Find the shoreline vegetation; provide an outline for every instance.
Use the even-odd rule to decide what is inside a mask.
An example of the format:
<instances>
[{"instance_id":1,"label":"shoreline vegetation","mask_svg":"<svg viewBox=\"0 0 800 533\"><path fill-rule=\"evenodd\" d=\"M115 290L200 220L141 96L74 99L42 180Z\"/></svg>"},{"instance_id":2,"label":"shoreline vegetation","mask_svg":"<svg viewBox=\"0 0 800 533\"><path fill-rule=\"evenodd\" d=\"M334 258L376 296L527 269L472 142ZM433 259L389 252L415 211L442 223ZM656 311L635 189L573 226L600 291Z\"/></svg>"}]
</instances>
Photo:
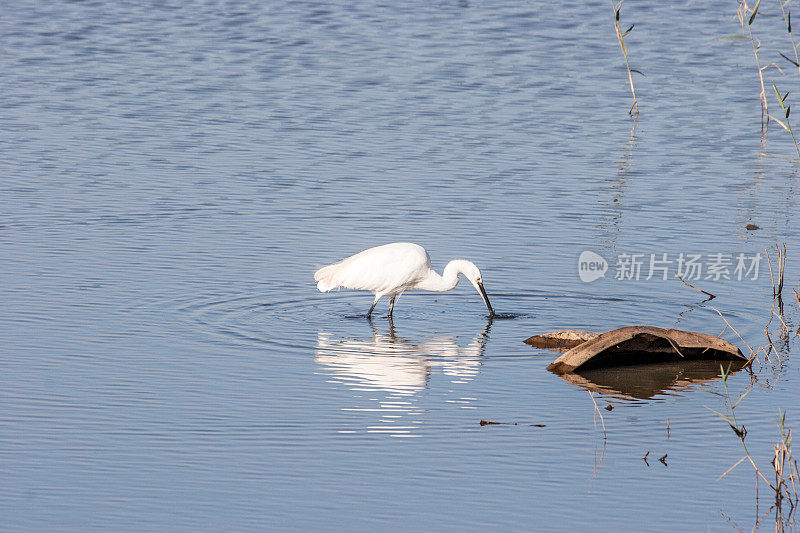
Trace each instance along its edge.
<instances>
[{"instance_id":1,"label":"shoreline vegetation","mask_svg":"<svg viewBox=\"0 0 800 533\"><path fill-rule=\"evenodd\" d=\"M800 143L794 133L791 123L791 104L788 98L792 90L782 91L779 85L792 82L784 77L788 75L778 63L779 59L792 65L791 70L799 74L796 81L800 81L800 51L792 30L790 1L776 0L781 13L763 14L762 0L757 0L752 6L745 0L740 0L736 13L736 17L740 27L740 33L717 38L721 40L747 40L751 46L754 65L756 69L760 90L758 97L761 109L761 155L777 157L796 163L800 163ZM629 115L636 120L639 114L639 99L636 93L632 74L636 73L645 76L641 70L631 68L628 48L625 39L635 28L635 22L623 31L620 26L621 10L624 0L616 3L612 0L613 20L614 31L620 47L627 75L627 79L633 101L628 111ZM762 41L754 30L755 23L765 18L779 19L788 37L786 45L792 47L788 54L778 50L773 51L778 57L765 60L762 56ZM787 132L794 146L796 158L766 153L766 145L770 122L774 122ZM781 113L770 112L768 94L770 85ZM770 69L777 72L769 78Z\"/></svg>"},{"instance_id":2,"label":"shoreline vegetation","mask_svg":"<svg viewBox=\"0 0 800 533\"><path fill-rule=\"evenodd\" d=\"M741 443L744 455L717 479L722 479L743 462L749 461L757 476L757 484L763 481L774 495L774 501L765 514L758 517L754 529L760 527L762 518L774 511L776 532L795 528L795 513L800 497L800 477L797 462L792 453L792 430L786 427L786 411L778 408L777 424L780 438L773 447L772 468L774 478L771 482L748 449L746 442L747 427L736 419L735 409L760 382L770 389L786 366L785 356L790 352L792 341L796 341L800 335L800 325L793 333L784 313L783 289L787 246L775 244L776 264L774 270L769 248L766 252L772 287L772 300L768 320L764 328L765 342L755 350L751 346L717 308L710 306L726 324L720 336L729 328L742 341L749 351L749 357L745 367L750 377L750 383L741 394L733 398L727 385L732 369L720 367L724 393L711 392L723 398L726 413L706 407L727 423ZM759 99L761 110L761 155L771 155L765 150L770 121L774 122L787 132L795 148L796 158L776 156L800 164L800 146L791 126L791 104L789 98L791 90L782 91L777 84L787 82L784 71L776 61L765 62L762 56L762 44L754 29L754 23L767 17L761 12L762 0L757 0L751 7L746 0L740 0L736 13L741 33L718 38L722 40L746 40L750 43L760 87ZM615 34L621 49L633 102L628 112L635 122L639 114L639 102L634 86L632 72L642 74L639 70L631 69L625 37L633 31L635 24L631 24L624 32L620 27L620 14L623 0L616 3L612 0ZM792 31L790 1L777 0L780 11L779 18L787 34L791 51L788 55L780 51L776 52L782 59L792 65L800 78L800 53ZM780 110L779 114L770 111L766 92L770 84ZM598 414L602 424L604 445L608 437L603 416L590 390L596 420ZM792 289L800 311L800 287ZM686 283L681 279L685 285L715 298L712 294ZM770 68L776 72L767 82L765 77ZM774 318L778 330L770 332ZM778 345L774 342L772 333L777 333ZM762 375L766 371L770 378L764 379ZM756 495L757 503L759 498L757 488Z\"/></svg>"},{"instance_id":3,"label":"shoreline vegetation","mask_svg":"<svg viewBox=\"0 0 800 533\"><path fill-rule=\"evenodd\" d=\"M744 455L716 479L721 480L742 463L746 461L750 463L756 475L756 505L758 506L759 496L758 485L762 482L768 486L768 491L774 498L766 512L759 518L753 529L760 527L762 521L769 513L774 513L775 531L793 530L796 526L795 514L800 498L800 475L797 462L792 453L792 430L786 427L786 411L779 408L777 418L779 441L773 445L773 455L770 461L772 473L765 471L747 447L746 438L748 434L747 427L737 419L735 409L755 388L772 389L785 369L793 343L800 344L800 326L793 333L789 325L790 320L785 317L783 297L786 256L786 244L775 244L774 248L765 250L770 274L772 296L769 317L764 328L763 344L755 349L750 346L719 310L713 307L725 323L725 331L730 328L747 347L751 354L745 367L751 380L734 399L729 389L730 368L720 367L722 379L723 392L708 391L724 399L725 414L706 405L708 410L724 420L741 443ZM772 339L771 326L777 328L778 345ZM800 297L797 290L792 289L797 297L798 309L800 314ZM774 265L770 254L771 249L777 257Z\"/></svg>"},{"instance_id":4,"label":"shoreline vegetation","mask_svg":"<svg viewBox=\"0 0 800 533\"><path fill-rule=\"evenodd\" d=\"M741 444L744 455L716 479L721 480L742 463L746 461L750 463L756 476L756 507L760 498L758 486L761 482L766 484L773 499L767 511L760 516L752 529L757 529L765 517L773 512L776 531L792 530L796 527L795 513L800 502L800 473L797 462L792 453L792 430L786 426L786 410L778 408L777 413L778 441L773 446L773 455L770 461L771 472L764 470L748 448L746 441L748 433L747 427L736 417L736 408L756 388L772 389L787 365L787 357L793 344L800 344L800 325L793 333L784 312L783 294L786 257L786 244L775 244L773 251L776 257L774 267L769 247L765 252L768 262L772 292L772 299L768 319L764 328L763 344L755 349L751 347L718 309L712 307L725 323L725 332L729 327L748 348L750 356L745 366L751 380L734 399L729 389L730 368L720 367L723 392L708 391L722 398L725 409L724 413L706 406L707 409L725 421ZM777 328L778 345L772 340L771 327ZM797 302L800 314L800 296L797 290L793 289Z\"/></svg>"},{"instance_id":5,"label":"shoreline vegetation","mask_svg":"<svg viewBox=\"0 0 800 533\"><path fill-rule=\"evenodd\" d=\"M764 338L758 343L748 343L722 311L706 303L714 297L708 298L695 305L715 310L724 324L720 337L729 329L747 348L745 355L749 360L735 370L730 363L720 365L717 377L721 377L722 392L707 391L723 400L723 409L705 406L709 411L726 422L740 443L744 454L716 479L721 480L743 463L749 462L756 477L756 509L763 497L758 487L764 483L771 498L767 511L759 515L753 529L762 527L767 516L773 514L776 531L792 531L796 526L795 514L800 502L800 471L792 449L792 429L786 426L786 409L777 408L778 440L772 445L771 468L764 468L765 458L759 458L748 448L747 437L749 433L746 425L737 417L736 409L755 389L772 390L787 367L789 353L800 345L800 326L792 326L793 318L800 322L800 287L792 289L798 307L791 306L790 318L786 316L783 294L785 284L786 244L777 244L765 250L769 269L772 294L769 316L763 330ZM602 429L602 452L595 466L595 474L603 460L606 444L611 439L602 410L614 411L610 402L601 410L595 397L602 398L602 388L593 389L587 380L575 383L587 391L591 399L595 430ZM738 368L744 370L749 379L739 394L734 396L729 387L731 377ZM679 279L686 286L707 295L711 294L701 288L689 285ZM649 449L642 459L648 465ZM669 420L667 420L667 440L670 433ZM660 461L666 466L666 452ZM727 520L735 523L731 517L722 513ZM641 368L632 371L648 371ZM482 421L481 425L492 423Z\"/></svg>"}]
</instances>

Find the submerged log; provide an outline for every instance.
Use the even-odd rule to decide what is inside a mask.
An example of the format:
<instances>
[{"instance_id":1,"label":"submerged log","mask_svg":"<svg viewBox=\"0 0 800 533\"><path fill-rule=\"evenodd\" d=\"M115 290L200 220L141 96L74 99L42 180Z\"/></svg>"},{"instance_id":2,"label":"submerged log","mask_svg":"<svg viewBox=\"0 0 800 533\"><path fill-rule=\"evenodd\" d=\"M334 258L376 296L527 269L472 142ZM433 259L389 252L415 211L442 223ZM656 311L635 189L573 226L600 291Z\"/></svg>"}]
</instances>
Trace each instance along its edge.
<instances>
[{"instance_id":1,"label":"submerged log","mask_svg":"<svg viewBox=\"0 0 800 533\"><path fill-rule=\"evenodd\" d=\"M747 360L736 346L718 337L702 333L660 328L649 326L630 326L620 328L589 338L563 354L547 367L550 371L560 374L582 369L673 361L707 359L705 360ZM575 331L574 338L586 337L587 332ZM557 338L569 337L564 331L557 332ZM539 337L546 338L552 333L525 340L530 344L537 345L529 340Z\"/></svg>"}]
</instances>

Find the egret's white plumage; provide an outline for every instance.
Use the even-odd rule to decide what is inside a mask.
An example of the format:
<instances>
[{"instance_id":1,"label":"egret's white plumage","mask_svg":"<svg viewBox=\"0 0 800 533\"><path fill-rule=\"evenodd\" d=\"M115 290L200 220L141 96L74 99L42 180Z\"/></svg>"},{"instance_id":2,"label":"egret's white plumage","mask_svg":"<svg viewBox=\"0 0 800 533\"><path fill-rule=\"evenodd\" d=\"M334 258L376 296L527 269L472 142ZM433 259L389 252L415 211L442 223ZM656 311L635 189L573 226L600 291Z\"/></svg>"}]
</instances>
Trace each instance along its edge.
<instances>
[{"instance_id":1,"label":"egret's white plumage","mask_svg":"<svg viewBox=\"0 0 800 533\"><path fill-rule=\"evenodd\" d=\"M392 314L395 298L407 290L418 289L433 291L449 291L458 284L460 274L464 274L481 295L491 315L494 313L484 289L480 271L473 263L463 260L455 260L448 262L441 276L432 269L429 256L423 247L416 244L400 242L374 247L363 251L334 264L326 266L316 271L314 278L320 291L325 292L341 287L359 290L367 290L375 293L375 299L367 315L369 318L379 299L385 296L391 296L389 316Z\"/></svg>"}]
</instances>

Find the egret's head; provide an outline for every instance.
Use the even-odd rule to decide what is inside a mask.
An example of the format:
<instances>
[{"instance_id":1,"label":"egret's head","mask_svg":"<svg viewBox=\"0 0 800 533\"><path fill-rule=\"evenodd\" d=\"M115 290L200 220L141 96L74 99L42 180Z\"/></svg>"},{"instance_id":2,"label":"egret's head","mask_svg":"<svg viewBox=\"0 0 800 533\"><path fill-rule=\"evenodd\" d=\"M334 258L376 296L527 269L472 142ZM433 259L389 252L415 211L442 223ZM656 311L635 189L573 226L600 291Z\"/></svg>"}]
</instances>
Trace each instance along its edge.
<instances>
[{"instance_id":1,"label":"egret's head","mask_svg":"<svg viewBox=\"0 0 800 533\"><path fill-rule=\"evenodd\" d=\"M472 284L480 294L489 312L490 317L495 315L483 285L481 273L477 266L471 262L462 260L457 260L457 265L458 269Z\"/></svg>"}]
</instances>

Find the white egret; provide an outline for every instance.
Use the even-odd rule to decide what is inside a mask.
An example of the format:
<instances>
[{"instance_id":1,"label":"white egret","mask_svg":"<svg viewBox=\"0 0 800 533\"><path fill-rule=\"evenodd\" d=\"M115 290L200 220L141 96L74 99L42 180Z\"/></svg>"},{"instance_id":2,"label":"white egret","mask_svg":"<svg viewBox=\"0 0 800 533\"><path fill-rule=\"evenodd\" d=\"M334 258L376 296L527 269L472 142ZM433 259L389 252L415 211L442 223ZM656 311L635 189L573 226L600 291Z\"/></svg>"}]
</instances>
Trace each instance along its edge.
<instances>
[{"instance_id":1,"label":"white egret","mask_svg":"<svg viewBox=\"0 0 800 533\"><path fill-rule=\"evenodd\" d=\"M459 274L463 274L478 291L488 309L491 318L495 315L483 285L480 270L471 262L464 260L452 260L445 267L441 276L432 269L429 256L425 249L417 244L400 242L370 248L333 264L323 267L315 272L314 278L320 291L325 292L341 287L359 290L367 290L375 293L375 298L366 316L370 317L379 299L390 295L389 316L391 318L396 297L407 290L418 289L432 291L450 291L459 283Z\"/></svg>"}]
</instances>

